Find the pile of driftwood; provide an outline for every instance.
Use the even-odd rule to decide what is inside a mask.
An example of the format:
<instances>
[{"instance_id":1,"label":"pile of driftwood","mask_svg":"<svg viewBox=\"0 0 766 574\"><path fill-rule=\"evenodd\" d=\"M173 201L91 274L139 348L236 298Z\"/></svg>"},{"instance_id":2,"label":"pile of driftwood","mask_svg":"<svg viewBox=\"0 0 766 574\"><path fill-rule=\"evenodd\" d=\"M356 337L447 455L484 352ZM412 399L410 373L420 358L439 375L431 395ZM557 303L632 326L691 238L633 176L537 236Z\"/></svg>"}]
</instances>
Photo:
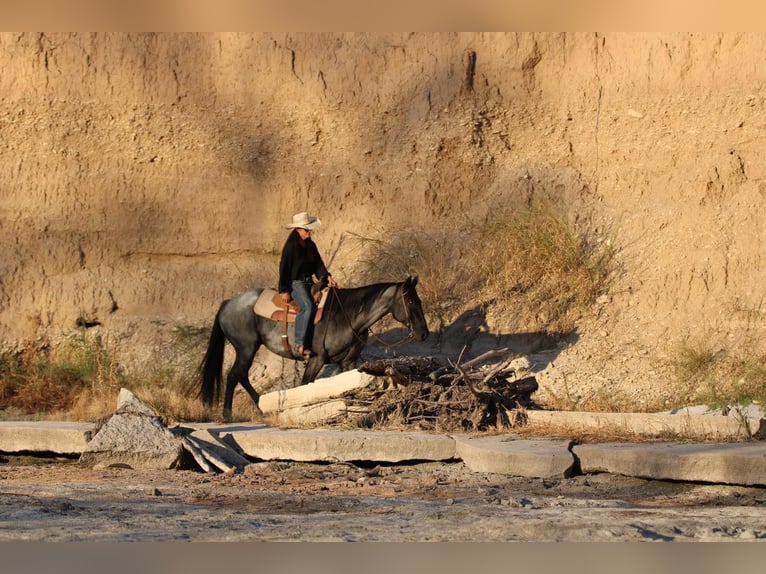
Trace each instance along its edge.
<instances>
[{"instance_id":1,"label":"pile of driftwood","mask_svg":"<svg viewBox=\"0 0 766 574\"><path fill-rule=\"evenodd\" d=\"M490 351L467 362L443 365L431 357L405 357L367 361L358 370L377 376L377 382L349 393L344 397L349 411L360 413L355 422L362 428L387 428L404 426L445 432L466 431L481 431L514 427L519 421L514 419L517 415L519 406L528 407L533 405L530 396L539 386L533 375L517 379L516 371L511 365L516 356L506 349Z\"/></svg>"}]
</instances>

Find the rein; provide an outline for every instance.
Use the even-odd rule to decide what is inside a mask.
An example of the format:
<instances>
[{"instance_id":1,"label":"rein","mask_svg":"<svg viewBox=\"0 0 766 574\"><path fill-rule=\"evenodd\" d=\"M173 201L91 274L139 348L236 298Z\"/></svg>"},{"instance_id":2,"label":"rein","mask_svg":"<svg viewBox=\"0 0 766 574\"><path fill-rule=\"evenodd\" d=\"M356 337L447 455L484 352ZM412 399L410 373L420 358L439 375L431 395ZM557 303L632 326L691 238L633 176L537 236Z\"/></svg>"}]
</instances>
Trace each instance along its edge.
<instances>
[{"instance_id":1,"label":"rein","mask_svg":"<svg viewBox=\"0 0 766 574\"><path fill-rule=\"evenodd\" d=\"M409 331L402 339L393 343L389 343L383 340L371 330L371 326L367 329L372 337L386 347L391 348L399 346L405 343L409 340L413 338L413 334L412 323L410 319L410 313L406 302L404 289L402 287L401 292L401 296L405 314L406 325ZM351 319L341 303L339 296L338 298L337 290L333 289L334 298L337 302L342 313L356 339L363 343L365 342L356 330L352 327Z\"/></svg>"}]
</instances>

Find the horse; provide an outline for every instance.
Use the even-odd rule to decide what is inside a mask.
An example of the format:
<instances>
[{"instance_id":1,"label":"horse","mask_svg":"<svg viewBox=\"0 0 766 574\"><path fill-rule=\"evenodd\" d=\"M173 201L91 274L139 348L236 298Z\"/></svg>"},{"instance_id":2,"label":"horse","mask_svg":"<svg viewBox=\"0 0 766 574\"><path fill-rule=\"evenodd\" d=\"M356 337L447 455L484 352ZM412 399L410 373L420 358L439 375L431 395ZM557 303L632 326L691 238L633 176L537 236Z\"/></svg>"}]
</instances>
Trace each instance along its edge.
<instances>
[{"instance_id":1,"label":"horse","mask_svg":"<svg viewBox=\"0 0 766 574\"><path fill-rule=\"evenodd\" d=\"M330 291L321 317L313 327L310 347L313 354L308 360L300 385L314 381L325 364L334 363L344 372L353 369L367 341L370 327L389 313L409 330L406 339L425 340L429 333L421 301L416 290L418 275L411 275L401 282L385 282L354 288L335 288ZM257 315L253 306L264 288L253 288L222 302L214 320L207 349L199 369L201 386L199 394L204 406L211 407L219 401L223 375L223 360L226 341L230 342L236 353L234 361L226 376L223 412L224 419L230 419L235 388L239 383L254 401L257 409L260 396L251 385L248 375L257 350L263 345L273 353L292 360L299 360L283 342L284 326L282 322Z\"/></svg>"}]
</instances>

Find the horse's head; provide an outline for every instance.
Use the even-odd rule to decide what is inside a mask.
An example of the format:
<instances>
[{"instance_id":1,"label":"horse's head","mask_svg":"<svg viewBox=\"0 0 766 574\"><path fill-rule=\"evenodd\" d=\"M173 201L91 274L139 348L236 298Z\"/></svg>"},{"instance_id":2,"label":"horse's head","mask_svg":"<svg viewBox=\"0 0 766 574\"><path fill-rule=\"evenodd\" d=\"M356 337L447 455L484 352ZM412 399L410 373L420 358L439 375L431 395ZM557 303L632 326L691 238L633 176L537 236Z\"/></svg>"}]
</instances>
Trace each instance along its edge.
<instances>
[{"instance_id":1,"label":"horse's head","mask_svg":"<svg viewBox=\"0 0 766 574\"><path fill-rule=\"evenodd\" d=\"M410 331L412 337L418 340L423 341L428 337L429 333L421 302L416 290L418 279L418 275L413 275L408 277L405 281L399 284L392 311L393 317L398 321L406 325Z\"/></svg>"}]
</instances>

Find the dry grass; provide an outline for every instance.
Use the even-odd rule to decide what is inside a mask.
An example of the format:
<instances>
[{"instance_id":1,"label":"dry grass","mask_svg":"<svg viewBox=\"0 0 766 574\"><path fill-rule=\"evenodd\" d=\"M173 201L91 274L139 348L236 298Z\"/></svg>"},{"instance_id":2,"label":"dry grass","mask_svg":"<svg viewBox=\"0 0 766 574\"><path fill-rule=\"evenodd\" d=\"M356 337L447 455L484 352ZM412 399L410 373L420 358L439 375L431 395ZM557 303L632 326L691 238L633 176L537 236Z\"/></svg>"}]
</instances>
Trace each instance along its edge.
<instances>
[{"instance_id":1,"label":"dry grass","mask_svg":"<svg viewBox=\"0 0 766 574\"><path fill-rule=\"evenodd\" d=\"M709 344L684 342L680 346L673 364L677 378L682 382L682 386L690 402L698 404L705 404L713 408L717 408L735 405L745 405L751 403L766 404L766 353L759 351L756 345L747 343L726 348L712 348Z\"/></svg>"},{"instance_id":2,"label":"dry grass","mask_svg":"<svg viewBox=\"0 0 766 574\"><path fill-rule=\"evenodd\" d=\"M584 396L573 397L564 377L564 385L561 393L557 393L551 388L546 389L548 395L544 405L547 409L567 411L606 412L619 412L623 413L636 412L652 412L662 410L662 405L659 398L656 405L644 403L639 405L637 401L618 389L610 387L599 387Z\"/></svg>"},{"instance_id":3,"label":"dry grass","mask_svg":"<svg viewBox=\"0 0 766 574\"><path fill-rule=\"evenodd\" d=\"M92 336L85 330L77 331L59 345L30 346L22 350L0 354L0 410L11 414L16 418L48 418L64 420L94 421L114 412L120 388L125 387L170 421L210 421L220 419L220 408L205 409L197 396L188 392L191 383L196 380L198 359L203 355L207 332L180 327L174 330L172 338L157 347L141 369L126 375L119 364L119 348L110 341L97 335ZM255 417L254 407L249 396L236 395L233 407L233 420L251 420Z\"/></svg>"},{"instance_id":4,"label":"dry grass","mask_svg":"<svg viewBox=\"0 0 766 574\"><path fill-rule=\"evenodd\" d=\"M529 205L493 211L484 226L476 248L477 254L474 258L478 265L478 272L482 279L484 298L501 309L516 310L518 321L528 325L530 329L569 334L574 328L575 321L596 301L598 296L607 290L610 276L613 252L608 242L598 242L578 235L558 207L549 200L541 199Z\"/></svg>"},{"instance_id":5,"label":"dry grass","mask_svg":"<svg viewBox=\"0 0 766 574\"><path fill-rule=\"evenodd\" d=\"M470 258L470 229L456 230L448 225L432 231L402 229L389 233L385 239L349 234L348 246L355 254L358 267L356 274L359 284L401 280L412 273L419 276L418 292L424 308L428 312L432 329L439 330L449 321L463 302L472 298L480 285Z\"/></svg>"},{"instance_id":6,"label":"dry grass","mask_svg":"<svg viewBox=\"0 0 766 574\"><path fill-rule=\"evenodd\" d=\"M689 431L681 433L677 433L669 431L657 433L649 431L643 432L633 431L617 425L602 425L597 428L592 428L564 425L536 423L532 425L520 425L514 429L514 433L521 437L528 438L558 438L562 440L570 440L577 444L589 444L611 442L640 443L671 442L686 442L690 441L718 443L725 442L741 442L742 439L734 437L713 435L701 431L697 432Z\"/></svg>"},{"instance_id":7,"label":"dry grass","mask_svg":"<svg viewBox=\"0 0 766 574\"><path fill-rule=\"evenodd\" d=\"M354 236L352 242L356 251L360 277L367 281L381 281L416 273L421 279L418 289L435 330L439 330L468 308L479 305L491 308L495 316L506 317L514 321L506 327L523 331L537 331L564 334L572 332L576 320L608 289L612 271L614 251L610 242L582 235L568 222L564 208L547 199L539 199L526 206L490 207L480 222L464 220L446 222L435 231L404 229L389 233L385 239Z\"/></svg>"},{"instance_id":8,"label":"dry grass","mask_svg":"<svg viewBox=\"0 0 766 574\"><path fill-rule=\"evenodd\" d=\"M389 230L384 238L347 235L342 242L357 262L354 273L359 283L401 280L409 274L419 275L418 288L432 331L440 331L464 311L478 305L494 309L496 315L518 318L517 329L522 322L529 329L560 334L572 331L576 318L588 309L607 287L612 253L604 243L595 243L577 233L569 223L562 208L545 199L518 208L490 206L479 224L464 217L428 231L411 229ZM92 421L113 412L119 388L125 387L171 421L214 420L220 412L204 410L196 396L190 396L187 390L196 381L198 364L207 343L208 331L177 325L168 339L159 337L155 348L142 370L126 374L120 366L118 345L83 328L55 348L46 346L0 355L0 409L29 415ZM256 414L248 396L238 393L233 404L235 420L252 420ZM157 323L157 333L167 325Z\"/></svg>"},{"instance_id":9,"label":"dry grass","mask_svg":"<svg viewBox=\"0 0 766 574\"><path fill-rule=\"evenodd\" d=\"M142 369L131 375L129 389L140 399L169 420L174 421L221 421L221 408L219 404L209 408L203 406L198 396L198 374L199 363L204 354L208 342L209 330L183 325L175 325L169 330L169 335L160 338ZM232 421L251 421L255 415L254 406L249 396L243 391L235 394L232 409ZM167 325L157 323L158 331L167 332Z\"/></svg>"},{"instance_id":10,"label":"dry grass","mask_svg":"<svg viewBox=\"0 0 766 574\"><path fill-rule=\"evenodd\" d=\"M38 347L30 346L15 352L6 352L0 355L0 409L11 407L24 413L41 414L77 413L77 405L82 404L83 396L101 396L120 387L121 377L109 346L100 338L89 340L78 332L74 334L55 347L46 345Z\"/></svg>"},{"instance_id":11,"label":"dry grass","mask_svg":"<svg viewBox=\"0 0 766 574\"><path fill-rule=\"evenodd\" d=\"M729 318L739 324L738 329L727 328L724 337L720 333L722 328L710 327L693 338L688 338L679 344L671 364L680 383L681 390L692 404L705 404L713 408L720 408L753 403L766 405L766 346L763 342L762 329L764 314L762 301L753 307L746 306L738 299L732 303Z\"/></svg>"}]
</instances>

